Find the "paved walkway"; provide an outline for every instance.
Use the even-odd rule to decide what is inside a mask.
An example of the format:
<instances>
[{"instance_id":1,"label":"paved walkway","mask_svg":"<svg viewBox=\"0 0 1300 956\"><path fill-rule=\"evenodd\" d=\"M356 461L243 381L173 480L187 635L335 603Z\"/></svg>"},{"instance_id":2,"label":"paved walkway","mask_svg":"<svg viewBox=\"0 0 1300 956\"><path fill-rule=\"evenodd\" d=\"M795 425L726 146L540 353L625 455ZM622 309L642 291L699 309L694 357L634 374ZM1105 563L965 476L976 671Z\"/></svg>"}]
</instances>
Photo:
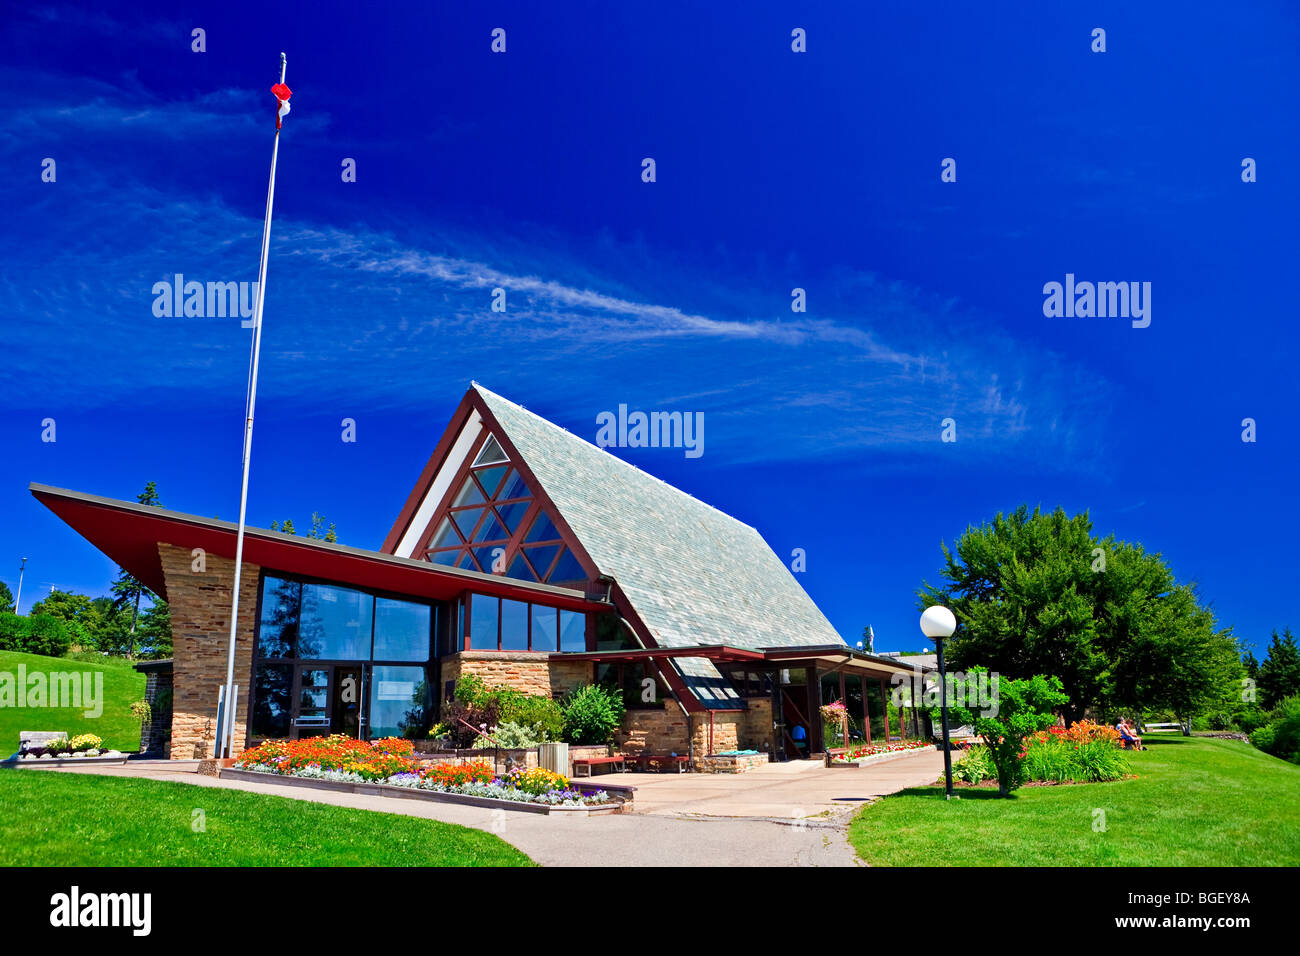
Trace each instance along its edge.
<instances>
[{"instance_id":1,"label":"paved walkway","mask_svg":"<svg viewBox=\"0 0 1300 956\"><path fill-rule=\"evenodd\" d=\"M809 763L774 764L742 775L670 774L618 774L610 781L637 786L635 813L583 818L557 817L358 794L319 791L270 783L227 780L198 775L191 766L175 767L162 762L121 766L52 769L48 771L139 777L269 794L327 804L428 818L495 832L543 866L849 866L861 864L844 837L849 817L865 802L906 787L933 783L942 771L942 756L934 751L922 751L862 769L828 769Z\"/></svg>"}]
</instances>

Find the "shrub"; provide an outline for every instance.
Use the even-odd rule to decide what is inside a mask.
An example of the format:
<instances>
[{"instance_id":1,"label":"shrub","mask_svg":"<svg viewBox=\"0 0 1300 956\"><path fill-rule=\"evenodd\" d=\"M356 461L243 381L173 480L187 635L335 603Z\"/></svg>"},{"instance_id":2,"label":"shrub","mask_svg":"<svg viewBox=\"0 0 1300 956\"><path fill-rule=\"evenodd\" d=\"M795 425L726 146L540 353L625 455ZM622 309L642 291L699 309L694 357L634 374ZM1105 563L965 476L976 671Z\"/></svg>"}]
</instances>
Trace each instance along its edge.
<instances>
[{"instance_id":1,"label":"shrub","mask_svg":"<svg viewBox=\"0 0 1300 956\"><path fill-rule=\"evenodd\" d=\"M969 747L958 763L952 767L953 778L964 783L977 784L996 776L996 771L993 765L987 748L981 745Z\"/></svg>"},{"instance_id":2,"label":"shrub","mask_svg":"<svg viewBox=\"0 0 1300 956\"><path fill-rule=\"evenodd\" d=\"M443 706L443 721L446 727L446 734L456 748L470 748L481 730L497 725L499 721L499 710L496 700L490 700L483 704L461 700L458 693L456 698Z\"/></svg>"},{"instance_id":3,"label":"shrub","mask_svg":"<svg viewBox=\"0 0 1300 956\"><path fill-rule=\"evenodd\" d=\"M560 739L564 732L565 718L559 702L544 696L516 694L512 699L502 702L500 717L503 722L512 722L532 729L540 742Z\"/></svg>"},{"instance_id":4,"label":"shrub","mask_svg":"<svg viewBox=\"0 0 1300 956\"><path fill-rule=\"evenodd\" d=\"M606 688L599 685L589 684L578 688L567 696L561 705L564 718L564 735L567 741L574 744L602 744L609 743L623 716L625 709L621 693L617 688Z\"/></svg>"},{"instance_id":5,"label":"shrub","mask_svg":"<svg viewBox=\"0 0 1300 956\"><path fill-rule=\"evenodd\" d=\"M548 697L537 695L527 695L508 687L490 687L477 675L467 674L457 679L454 702L447 709L449 729L460 746L470 746L474 735L462 726L457 728L455 717L464 716L456 705L473 713L474 717L463 717L476 727L484 723L490 726L506 722L514 723L531 729L542 741L560 739L564 730L564 716L559 703Z\"/></svg>"},{"instance_id":6,"label":"shrub","mask_svg":"<svg viewBox=\"0 0 1300 956\"><path fill-rule=\"evenodd\" d=\"M28 618L24 645L13 649L31 653L58 657L66 653L71 645L71 637L63 621L50 615L41 614Z\"/></svg>"},{"instance_id":7,"label":"shrub","mask_svg":"<svg viewBox=\"0 0 1300 956\"><path fill-rule=\"evenodd\" d=\"M1244 706L1236 715L1235 720L1236 727L1241 731L1247 734L1268 723L1270 714L1255 702Z\"/></svg>"},{"instance_id":8,"label":"shrub","mask_svg":"<svg viewBox=\"0 0 1300 956\"><path fill-rule=\"evenodd\" d=\"M74 737L67 741L68 747L73 752L98 749L102 746L102 738L93 734L83 734Z\"/></svg>"},{"instance_id":9,"label":"shrub","mask_svg":"<svg viewBox=\"0 0 1300 956\"><path fill-rule=\"evenodd\" d=\"M1300 763L1300 697L1293 697L1282 700L1271 712L1269 722L1250 733L1250 742L1258 749L1293 763Z\"/></svg>"},{"instance_id":10,"label":"shrub","mask_svg":"<svg viewBox=\"0 0 1300 956\"><path fill-rule=\"evenodd\" d=\"M484 749L498 746L507 749L523 749L535 747L544 741L532 728L510 721L503 721L498 725L489 729L490 737L481 735L475 739L472 746L476 749Z\"/></svg>"},{"instance_id":11,"label":"shrub","mask_svg":"<svg viewBox=\"0 0 1300 956\"><path fill-rule=\"evenodd\" d=\"M26 641L28 619L10 612L0 612L0 650L7 650L14 651L21 650Z\"/></svg>"}]
</instances>

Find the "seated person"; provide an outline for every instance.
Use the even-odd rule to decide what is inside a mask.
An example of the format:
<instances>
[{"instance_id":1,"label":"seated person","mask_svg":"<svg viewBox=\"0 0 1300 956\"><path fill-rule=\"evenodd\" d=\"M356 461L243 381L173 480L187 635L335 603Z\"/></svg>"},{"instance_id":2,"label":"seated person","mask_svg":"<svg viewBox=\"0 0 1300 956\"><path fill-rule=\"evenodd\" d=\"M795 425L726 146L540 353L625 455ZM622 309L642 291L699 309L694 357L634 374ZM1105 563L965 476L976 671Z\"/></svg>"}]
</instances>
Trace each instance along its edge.
<instances>
[{"instance_id":1,"label":"seated person","mask_svg":"<svg viewBox=\"0 0 1300 956\"><path fill-rule=\"evenodd\" d=\"M795 725L791 730L791 737L800 753L805 753L807 750L807 734L804 728L800 725Z\"/></svg>"},{"instance_id":2,"label":"seated person","mask_svg":"<svg viewBox=\"0 0 1300 956\"><path fill-rule=\"evenodd\" d=\"M1126 717L1121 717L1115 727L1120 735L1122 748L1141 749L1141 745L1140 738L1137 737Z\"/></svg>"}]
</instances>

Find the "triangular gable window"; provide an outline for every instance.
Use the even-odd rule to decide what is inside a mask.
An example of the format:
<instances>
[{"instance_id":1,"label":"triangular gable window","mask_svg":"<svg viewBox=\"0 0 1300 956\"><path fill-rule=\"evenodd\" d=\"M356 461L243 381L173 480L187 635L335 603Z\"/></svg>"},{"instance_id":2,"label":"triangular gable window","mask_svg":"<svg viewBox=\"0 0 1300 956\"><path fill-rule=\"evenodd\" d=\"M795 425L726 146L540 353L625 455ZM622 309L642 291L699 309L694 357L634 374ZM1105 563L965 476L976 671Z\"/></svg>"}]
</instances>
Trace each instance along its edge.
<instances>
[{"instance_id":1,"label":"triangular gable window","mask_svg":"<svg viewBox=\"0 0 1300 956\"><path fill-rule=\"evenodd\" d=\"M519 471L508 464L509 460L497 438L490 433L470 466L446 500L436 522L435 529L424 545L424 558L434 563L498 574L530 581L577 582L586 575Z\"/></svg>"},{"instance_id":2,"label":"triangular gable window","mask_svg":"<svg viewBox=\"0 0 1300 956\"><path fill-rule=\"evenodd\" d=\"M490 435L480 451L474 462L475 467L482 465L495 464L507 461L507 457L495 436Z\"/></svg>"}]
</instances>

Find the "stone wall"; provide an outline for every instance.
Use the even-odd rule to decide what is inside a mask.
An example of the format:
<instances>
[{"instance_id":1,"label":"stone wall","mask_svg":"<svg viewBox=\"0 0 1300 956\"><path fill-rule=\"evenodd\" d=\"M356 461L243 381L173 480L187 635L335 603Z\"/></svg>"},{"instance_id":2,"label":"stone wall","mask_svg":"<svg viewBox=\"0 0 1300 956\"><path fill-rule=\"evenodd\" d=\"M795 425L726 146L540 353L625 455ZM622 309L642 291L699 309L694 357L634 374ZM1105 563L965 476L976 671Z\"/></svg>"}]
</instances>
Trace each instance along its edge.
<instances>
[{"instance_id":1,"label":"stone wall","mask_svg":"<svg viewBox=\"0 0 1300 956\"><path fill-rule=\"evenodd\" d=\"M216 712L219 690L226 676L234 561L207 553L204 572L193 572L191 549L160 542L158 548L166 583L173 636L173 706L170 756L173 760L212 757L216 736ZM245 743L259 572L259 567L245 562L242 567L235 672L238 695L234 740L234 755L242 751Z\"/></svg>"},{"instance_id":2,"label":"stone wall","mask_svg":"<svg viewBox=\"0 0 1300 956\"><path fill-rule=\"evenodd\" d=\"M546 652L499 652L470 650L448 656L442 660L442 682L457 680L464 673L473 673L490 686L505 686L527 694L559 698L582 685L592 683L593 667L589 661L551 662Z\"/></svg>"},{"instance_id":3,"label":"stone wall","mask_svg":"<svg viewBox=\"0 0 1300 956\"><path fill-rule=\"evenodd\" d=\"M692 735L694 756L698 758L704 755L730 750L741 749L739 742L740 737L739 728L745 716L745 712L726 711L712 713L712 729L709 712L705 712L692 715Z\"/></svg>"},{"instance_id":4,"label":"stone wall","mask_svg":"<svg viewBox=\"0 0 1300 956\"><path fill-rule=\"evenodd\" d=\"M734 756L697 756L693 763L696 772L703 773L725 773L729 774L744 773L761 767L769 762L769 755L764 752L752 755Z\"/></svg>"},{"instance_id":5,"label":"stone wall","mask_svg":"<svg viewBox=\"0 0 1300 956\"><path fill-rule=\"evenodd\" d=\"M686 754L689 747L687 728L688 719L674 699L666 698L661 709L627 711L615 736L615 744L622 752L633 753L647 752L664 754L673 753Z\"/></svg>"}]
</instances>

